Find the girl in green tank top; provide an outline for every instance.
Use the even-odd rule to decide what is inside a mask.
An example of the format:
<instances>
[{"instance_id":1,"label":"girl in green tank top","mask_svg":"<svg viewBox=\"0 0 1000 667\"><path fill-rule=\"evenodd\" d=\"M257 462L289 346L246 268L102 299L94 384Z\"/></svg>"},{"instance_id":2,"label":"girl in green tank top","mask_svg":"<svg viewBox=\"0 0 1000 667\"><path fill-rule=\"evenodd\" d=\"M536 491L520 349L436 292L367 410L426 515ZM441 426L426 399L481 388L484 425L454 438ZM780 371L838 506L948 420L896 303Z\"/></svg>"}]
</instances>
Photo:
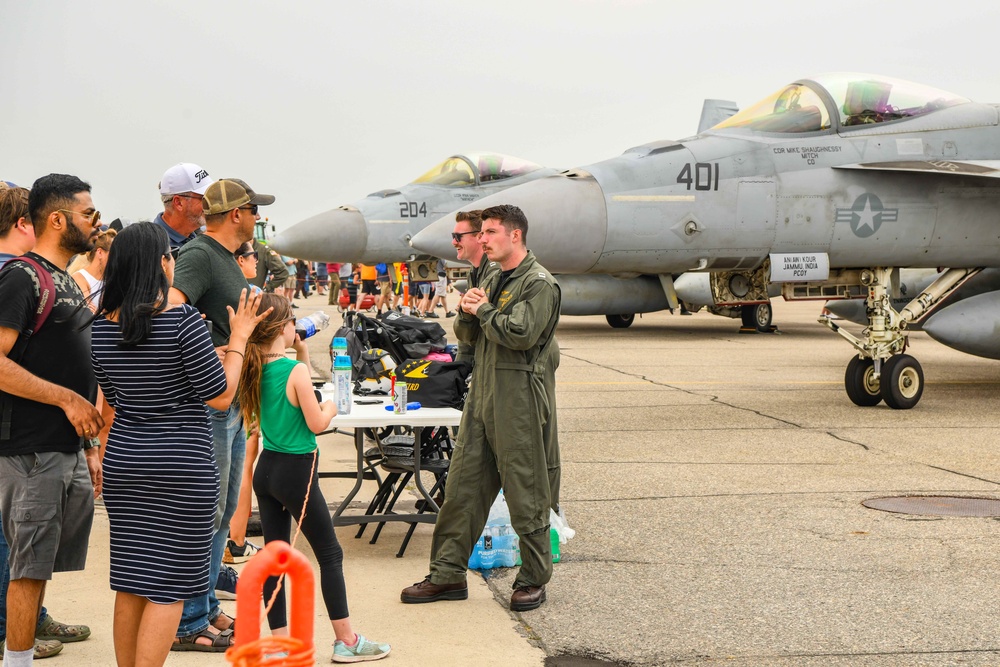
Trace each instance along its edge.
<instances>
[{"instance_id":1,"label":"girl in green tank top","mask_svg":"<svg viewBox=\"0 0 1000 667\"><path fill-rule=\"evenodd\" d=\"M308 355L305 344L296 336L293 316L288 299L266 292L261 299L259 313L273 309L259 324L247 343L245 362L240 380L239 399L245 423L259 423L263 452L253 476L253 488L256 493L265 543L277 540L288 542L294 522L301 521L302 532L311 546L319 565L322 596L336 636L332 659L336 663L375 660L388 656L391 650L388 644L370 641L352 629L342 568L343 552L337 540L328 506L318 483L318 453L315 435L327 429L336 412L334 401L317 401L310 378ZM268 614L268 623L273 635L288 635L284 593L282 588ZM276 587L272 576L264 584L264 599L269 600ZM296 350L297 361L286 358L284 353L290 346Z\"/></svg>"}]
</instances>

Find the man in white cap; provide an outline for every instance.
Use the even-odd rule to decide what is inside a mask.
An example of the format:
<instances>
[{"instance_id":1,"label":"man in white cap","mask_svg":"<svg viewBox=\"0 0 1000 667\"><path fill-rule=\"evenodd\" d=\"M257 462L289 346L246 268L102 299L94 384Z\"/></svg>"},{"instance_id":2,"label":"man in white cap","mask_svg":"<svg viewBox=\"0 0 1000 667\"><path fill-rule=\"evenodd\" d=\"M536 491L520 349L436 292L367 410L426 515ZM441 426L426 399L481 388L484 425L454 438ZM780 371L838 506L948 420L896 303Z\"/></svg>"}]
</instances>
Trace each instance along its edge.
<instances>
[{"instance_id":1,"label":"man in white cap","mask_svg":"<svg viewBox=\"0 0 1000 667\"><path fill-rule=\"evenodd\" d=\"M158 186L165 211L156 216L153 222L161 226L167 231L171 248L176 250L195 237L195 232L205 224L205 218L202 206L202 197L208 188L214 181L203 168L193 163L180 163L166 170Z\"/></svg>"}]
</instances>

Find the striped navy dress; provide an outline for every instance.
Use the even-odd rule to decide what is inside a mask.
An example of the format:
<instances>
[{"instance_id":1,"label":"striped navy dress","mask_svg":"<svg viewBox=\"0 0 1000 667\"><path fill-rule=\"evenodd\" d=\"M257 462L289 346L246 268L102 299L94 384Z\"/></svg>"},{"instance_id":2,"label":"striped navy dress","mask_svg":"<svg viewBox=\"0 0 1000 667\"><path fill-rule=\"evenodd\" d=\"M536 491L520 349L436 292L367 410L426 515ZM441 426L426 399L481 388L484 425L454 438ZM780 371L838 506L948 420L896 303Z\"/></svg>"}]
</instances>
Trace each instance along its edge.
<instances>
[{"instance_id":1,"label":"striped navy dress","mask_svg":"<svg viewBox=\"0 0 1000 667\"><path fill-rule=\"evenodd\" d=\"M207 409L204 402L226 391L225 375L204 322L196 309L185 304L154 316L150 337L143 344L129 349L118 346L122 339L118 324L99 317L92 326L92 364L106 399L116 410L104 458L104 499L110 522L111 589L148 598L152 602L166 604L207 594L213 525L220 485Z\"/></svg>"}]
</instances>

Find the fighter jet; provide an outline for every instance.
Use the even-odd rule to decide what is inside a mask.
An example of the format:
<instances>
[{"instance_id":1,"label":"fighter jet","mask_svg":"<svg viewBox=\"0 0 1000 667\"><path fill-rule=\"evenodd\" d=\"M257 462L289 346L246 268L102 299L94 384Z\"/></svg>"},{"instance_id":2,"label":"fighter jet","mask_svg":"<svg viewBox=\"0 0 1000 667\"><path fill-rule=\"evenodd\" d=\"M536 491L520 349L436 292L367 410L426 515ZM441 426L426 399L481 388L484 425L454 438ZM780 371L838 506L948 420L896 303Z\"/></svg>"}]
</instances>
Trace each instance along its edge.
<instances>
[{"instance_id":1,"label":"fighter jet","mask_svg":"<svg viewBox=\"0 0 1000 667\"><path fill-rule=\"evenodd\" d=\"M1000 267L1000 113L998 105L975 103L956 94L900 80L868 74L834 73L796 81L690 139L650 143L614 158L540 179L477 202L477 208L507 203L522 207L530 223L528 243L543 265L555 273L597 273L620 277L656 277L668 298L673 299L673 276L686 272L707 272L714 305L737 307L766 302L769 285L780 284L784 298L794 300L864 297L867 327L857 336L826 317L822 321L855 348L845 374L845 390L854 404L905 409L915 407L923 392L924 374L916 358L906 353L908 324L926 317L925 329L954 329L965 348L995 346L993 328L1000 319L1000 294L991 292L961 301L930 317L942 302L984 267ZM904 307L893 307L894 279L900 268L948 268ZM412 238L413 247L433 254L443 249L454 218L448 215ZM964 325L973 312L983 316L977 326Z\"/></svg>"},{"instance_id":2,"label":"fighter jet","mask_svg":"<svg viewBox=\"0 0 1000 667\"><path fill-rule=\"evenodd\" d=\"M497 153L472 153L449 157L410 183L399 188L378 191L353 204L338 207L307 219L278 234L270 243L271 247L282 254L312 261L335 262L400 262L410 260L415 253L409 242L410 238L432 221L465 205L510 187L556 173L555 169L544 167L529 161Z\"/></svg>"}]
</instances>

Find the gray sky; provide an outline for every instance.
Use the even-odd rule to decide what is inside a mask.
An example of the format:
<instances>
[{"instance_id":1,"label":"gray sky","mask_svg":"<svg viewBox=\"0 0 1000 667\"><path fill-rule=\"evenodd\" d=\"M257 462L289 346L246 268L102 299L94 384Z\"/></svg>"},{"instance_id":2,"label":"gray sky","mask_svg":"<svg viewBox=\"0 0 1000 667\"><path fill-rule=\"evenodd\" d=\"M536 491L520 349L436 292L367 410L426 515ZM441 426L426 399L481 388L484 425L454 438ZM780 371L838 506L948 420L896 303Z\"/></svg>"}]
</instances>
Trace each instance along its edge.
<instances>
[{"instance_id":1,"label":"gray sky","mask_svg":"<svg viewBox=\"0 0 1000 667\"><path fill-rule=\"evenodd\" d=\"M661 2L634 0L507 0L495 2L419 0L282 2L249 0L1 1L0 6L0 58L4 93L0 129L0 177L27 186L46 172L74 173L90 183L103 217L151 218L160 209L156 185L165 169L181 160L198 163L214 177L236 176L278 199L266 214L281 229L319 212L410 181L452 153L495 150L556 167L580 166L615 156L633 145L693 135L705 97L732 99L743 108L795 79L830 71L871 72L921 82L980 101L1000 102L1000 84L993 72L1000 4L993 0L940 3L892 2Z\"/></svg>"}]
</instances>

